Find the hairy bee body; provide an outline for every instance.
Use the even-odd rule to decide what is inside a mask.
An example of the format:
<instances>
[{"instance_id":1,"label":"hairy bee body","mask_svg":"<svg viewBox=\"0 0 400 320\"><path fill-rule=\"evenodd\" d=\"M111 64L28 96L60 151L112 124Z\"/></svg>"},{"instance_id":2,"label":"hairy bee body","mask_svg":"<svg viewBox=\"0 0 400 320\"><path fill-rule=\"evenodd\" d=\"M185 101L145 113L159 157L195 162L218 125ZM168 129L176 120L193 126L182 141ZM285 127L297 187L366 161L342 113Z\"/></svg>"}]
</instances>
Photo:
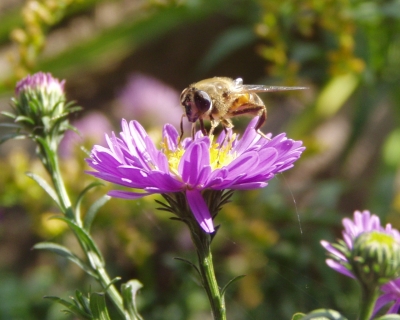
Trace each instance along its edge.
<instances>
[{"instance_id":1,"label":"hairy bee body","mask_svg":"<svg viewBox=\"0 0 400 320\"><path fill-rule=\"evenodd\" d=\"M265 122L267 113L266 108L262 100L256 93L259 92L268 92L288 90L305 89L302 87L275 87L260 85L244 85L241 78L235 79L224 77L214 77L197 82L184 89L181 95L181 103L185 110L185 115L194 126L198 120L202 131L206 136L207 132L204 126L203 120L211 120L211 125L210 134L212 134L214 129L221 123L226 128L233 128L230 118L237 116L246 114L256 116L260 116L255 128L260 134L264 136L259 129Z\"/></svg>"}]
</instances>

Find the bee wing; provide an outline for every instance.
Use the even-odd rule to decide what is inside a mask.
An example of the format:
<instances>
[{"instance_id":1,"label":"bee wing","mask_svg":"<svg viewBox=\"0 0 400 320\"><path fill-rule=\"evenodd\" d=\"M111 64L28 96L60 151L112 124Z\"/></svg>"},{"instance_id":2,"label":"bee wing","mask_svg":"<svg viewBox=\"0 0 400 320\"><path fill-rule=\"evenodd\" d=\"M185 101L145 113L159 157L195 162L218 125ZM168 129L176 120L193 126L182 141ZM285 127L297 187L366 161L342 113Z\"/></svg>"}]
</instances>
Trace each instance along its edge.
<instances>
[{"instance_id":1,"label":"bee wing","mask_svg":"<svg viewBox=\"0 0 400 320\"><path fill-rule=\"evenodd\" d=\"M302 90L309 89L306 87L295 87L275 86L255 85L242 85L241 88L242 91L249 92L274 92L281 91L298 90Z\"/></svg>"}]
</instances>

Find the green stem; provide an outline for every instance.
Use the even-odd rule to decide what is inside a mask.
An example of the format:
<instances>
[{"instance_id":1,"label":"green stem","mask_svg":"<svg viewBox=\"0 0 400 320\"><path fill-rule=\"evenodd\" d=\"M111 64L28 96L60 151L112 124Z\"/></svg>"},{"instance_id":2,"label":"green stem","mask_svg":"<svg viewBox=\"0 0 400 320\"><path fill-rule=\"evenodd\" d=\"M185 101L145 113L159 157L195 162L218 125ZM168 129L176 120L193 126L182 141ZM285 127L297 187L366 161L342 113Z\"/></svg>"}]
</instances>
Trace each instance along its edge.
<instances>
[{"instance_id":1,"label":"green stem","mask_svg":"<svg viewBox=\"0 0 400 320\"><path fill-rule=\"evenodd\" d=\"M358 320L369 320L372 316L376 300L378 298L379 292L376 287L372 288L368 288L367 286L362 286L362 295L360 304L360 308Z\"/></svg>"},{"instance_id":2,"label":"green stem","mask_svg":"<svg viewBox=\"0 0 400 320\"><path fill-rule=\"evenodd\" d=\"M192 240L196 248L199 262L199 267L202 283L208 296L211 306L214 320L226 320L226 309L224 299L220 291L215 275L213 264L211 249L211 235L204 232L200 227L195 219L190 219L188 223L191 233Z\"/></svg>"},{"instance_id":3,"label":"green stem","mask_svg":"<svg viewBox=\"0 0 400 320\"><path fill-rule=\"evenodd\" d=\"M104 267L97 267L96 270L98 276L103 288L107 288L107 292L110 298L116 306L121 314L125 317L126 317L124 308L123 303L123 299L114 285L109 285L111 281Z\"/></svg>"},{"instance_id":4,"label":"green stem","mask_svg":"<svg viewBox=\"0 0 400 320\"><path fill-rule=\"evenodd\" d=\"M59 165L57 153L51 140L48 138L45 140L38 141L39 147L40 147L41 159L50 176L59 200L62 211L66 217L72 220L80 227L82 227L82 221L80 216L72 209L72 205L64 184ZM110 285L111 281L102 263L100 263L99 259L93 257L93 255L83 240L79 237L78 233L74 233L80 245L92 267L96 272L98 280L109 296L115 306L124 319L130 320L124 309L123 303L123 299L114 285ZM68 214L70 212L73 214Z\"/></svg>"}]
</instances>

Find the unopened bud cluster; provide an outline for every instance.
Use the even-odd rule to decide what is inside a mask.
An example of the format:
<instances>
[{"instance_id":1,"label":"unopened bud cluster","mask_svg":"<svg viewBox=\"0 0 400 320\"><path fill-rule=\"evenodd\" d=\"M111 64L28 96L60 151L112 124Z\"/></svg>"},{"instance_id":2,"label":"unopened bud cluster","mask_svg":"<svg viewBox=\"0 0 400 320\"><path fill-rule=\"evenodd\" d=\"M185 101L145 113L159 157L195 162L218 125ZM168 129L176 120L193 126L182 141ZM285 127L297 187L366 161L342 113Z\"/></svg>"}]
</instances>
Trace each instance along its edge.
<instances>
[{"instance_id":1,"label":"unopened bud cluster","mask_svg":"<svg viewBox=\"0 0 400 320\"><path fill-rule=\"evenodd\" d=\"M359 281L366 285L371 286L382 284L393 279L398 275L400 268L400 244L398 240L390 234L380 231L362 232L354 241L349 260L353 273Z\"/></svg>"},{"instance_id":2,"label":"unopened bud cluster","mask_svg":"<svg viewBox=\"0 0 400 320\"><path fill-rule=\"evenodd\" d=\"M64 81L60 81L48 73L39 72L33 75L29 75L17 83L15 91L16 97L13 101L15 110L14 121L19 124L31 137L40 137L51 136L54 141L58 142L68 128L68 114L75 111L77 109L71 109L69 104L66 103L66 99L64 91Z\"/></svg>"}]
</instances>

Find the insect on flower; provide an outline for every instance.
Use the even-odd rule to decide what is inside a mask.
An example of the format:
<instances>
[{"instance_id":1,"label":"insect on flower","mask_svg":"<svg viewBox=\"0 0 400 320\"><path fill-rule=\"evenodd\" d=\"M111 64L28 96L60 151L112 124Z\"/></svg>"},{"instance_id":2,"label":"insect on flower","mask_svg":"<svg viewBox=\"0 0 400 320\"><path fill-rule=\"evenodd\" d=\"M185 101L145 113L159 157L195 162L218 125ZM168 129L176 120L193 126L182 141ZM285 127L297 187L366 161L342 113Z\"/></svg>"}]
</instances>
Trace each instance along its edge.
<instances>
[{"instance_id":1,"label":"insect on flower","mask_svg":"<svg viewBox=\"0 0 400 320\"><path fill-rule=\"evenodd\" d=\"M260 130L261 126L265 123L267 115L267 111L262 99L255 93L260 92L270 92L308 89L305 87L289 87L275 86L253 85L244 85L242 78L233 79L225 77L214 77L192 84L182 91L180 99L181 103L185 110L181 122L181 138L183 135L183 117L187 117L188 121L192 123L192 136L195 129L195 124L199 120L201 130L205 136L207 133L203 120L206 119L211 121L211 128L209 134L212 135L215 128L221 123L225 129L234 127L230 118L246 114L260 117L254 129L262 136L268 139Z\"/></svg>"}]
</instances>

